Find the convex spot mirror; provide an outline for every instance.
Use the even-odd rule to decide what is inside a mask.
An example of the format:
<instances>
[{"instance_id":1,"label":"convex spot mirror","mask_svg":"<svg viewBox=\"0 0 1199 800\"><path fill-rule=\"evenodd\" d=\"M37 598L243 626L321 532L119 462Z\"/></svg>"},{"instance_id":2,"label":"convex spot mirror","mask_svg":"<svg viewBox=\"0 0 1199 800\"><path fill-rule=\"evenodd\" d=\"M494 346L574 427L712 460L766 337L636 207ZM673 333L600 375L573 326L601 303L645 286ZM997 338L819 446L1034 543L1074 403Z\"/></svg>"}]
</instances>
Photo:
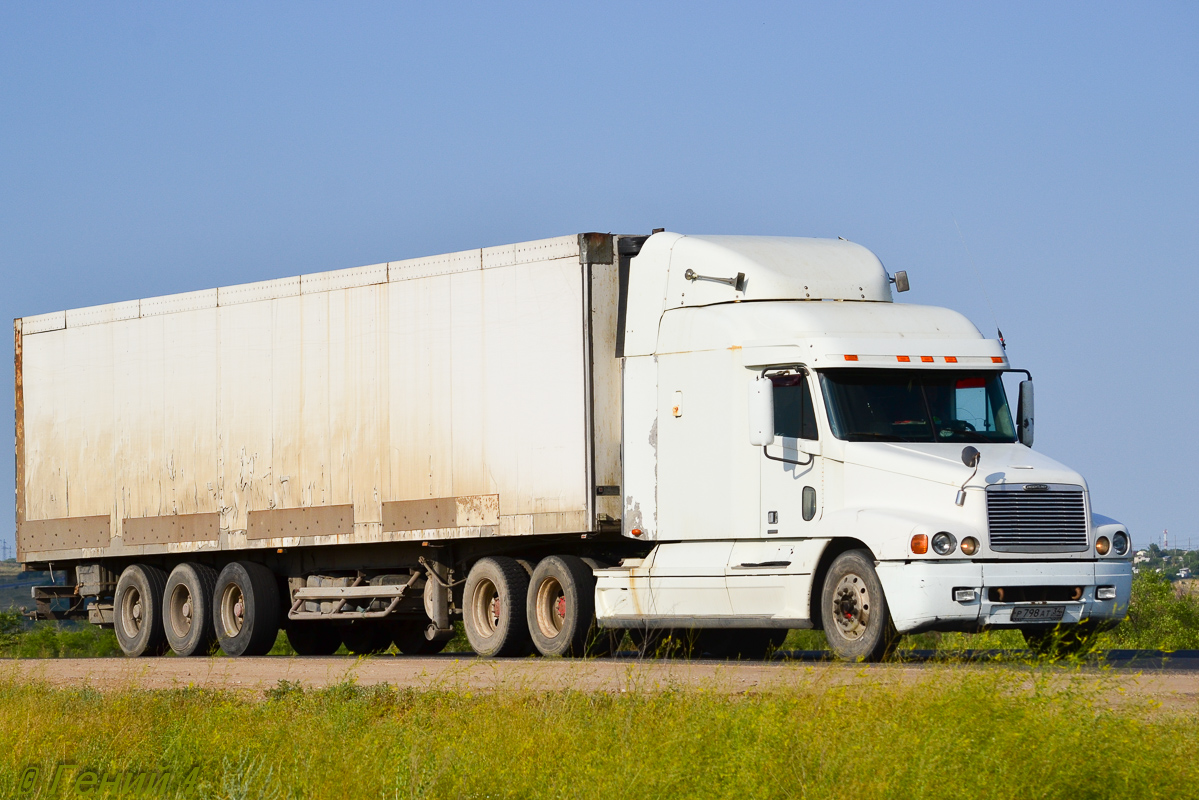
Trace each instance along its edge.
<instances>
[{"instance_id":1,"label":"convex spot mirror","mask_svg":"<svg viewBox=\"0 0 1199 800\"><path fill-rule=\"evenodd\" d=\"M749 441L752 446L765 446L773 444L775 440L774 428L773 385L770 379L757 376L749 384L748 408L749 428Z\"/></svg>"},{"instance_id":2,"label":"convex spot mirror","mask_svg":"<svg viewBox=\"0 0 1199 800\"><path fill-rule=\"evenodd\" d=\"M1034 400L1033 383L1030 379L1019 383L1018 407L1017 414L1018 419L1017 423L1018 427L1017 433L1019 441L1026 446L1031 448L1034 440Z\"/></svg>"},{"instance_id":3,"label":"convex spot mirror","mask_svg":"<svg viewBox=\"0 0 1199 800\"><path fill-rule=\"evenodd\" d=\"M972 446L967 446L963 449L961 457L964 465L970 468L977 468L981 455L979 450Z\"/></svg>"}]
</instances>

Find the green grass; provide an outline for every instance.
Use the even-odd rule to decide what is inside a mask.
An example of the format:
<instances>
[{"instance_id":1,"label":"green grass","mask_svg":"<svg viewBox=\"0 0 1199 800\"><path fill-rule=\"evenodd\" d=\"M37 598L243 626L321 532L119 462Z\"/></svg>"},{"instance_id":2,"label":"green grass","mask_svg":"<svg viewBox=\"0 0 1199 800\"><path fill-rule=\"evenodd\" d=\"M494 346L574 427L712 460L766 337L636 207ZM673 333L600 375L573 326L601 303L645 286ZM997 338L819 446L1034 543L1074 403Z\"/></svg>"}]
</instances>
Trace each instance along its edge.
<instances>
[{"instance_id":1,"label":"green grass","mask_svg":"<svg viewBox=\"0 0 1199 800\"><path fill-rule=\"evenodd\" d=\"M1129 699L1112 709L1118 678L1041 670L929 667L910 684L880 684L867 672L847 687L827 684L818 668L784 667L795 671L790 689L764 694L729 695L715 685L697 690L612 694L566 691L480 694L340 685L316 691L285 683L265 695L191 689L100 693L88 688L57 689L0 678L0 795L8 796L24 769L33 764L46 776L62 761L105 772L198 771L198 797L237 800L244 798L577 798L754 797L1041 798L1174 797L1199 780L1199 737L1194 737L1195 707L1168 712Z\"/></svg>"}]
</instances>

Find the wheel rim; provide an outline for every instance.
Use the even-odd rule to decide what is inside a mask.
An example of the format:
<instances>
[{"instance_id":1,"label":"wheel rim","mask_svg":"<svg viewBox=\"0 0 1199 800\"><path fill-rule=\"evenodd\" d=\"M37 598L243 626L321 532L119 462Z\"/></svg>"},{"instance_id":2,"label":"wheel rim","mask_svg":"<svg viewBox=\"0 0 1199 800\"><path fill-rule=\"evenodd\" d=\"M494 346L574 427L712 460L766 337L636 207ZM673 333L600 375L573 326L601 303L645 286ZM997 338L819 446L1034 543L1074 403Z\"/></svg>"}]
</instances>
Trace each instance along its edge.
<instances>
[{"instance_id":1,"label":"wheel rim","mask_svg":"<svg viewBox=\"0 0 1199 800\"><path fill-rule=\"evenodd\" d=\"M564 591L559 581L552 577L548 577L539 584L535 600L536 619L540 632L547 638L555 638L561 631L564 625L567 611L567 603Z\"/></svg>"},{"instance_id":2,"label":"wheel rim","mask_svg":"<svg viewBox=\"0 0 1199 800\"><path fill-rule=\"evenodd\" d=\"M142 598L137 588L130 586L126 590L121 599L121 612L120 616L122 629L126 637L131 640L136 639L140 632L144 618Z\"/></svg>"},{"instance_id":3,"label":"wheel rim","mask_svg":"<svg viewBox=\"0 0 1199 800\"><path fill-rule=\"evenodd\" d=\"M172 591L169 601L169 622L173 634L179 638L184 638L191 632L193 622L194 604L188 587L180 583Z\"/></svg>"},{"instance_id":4,"label":"wheel rim","mask_svg":"<svg viewBox=\"0 0 1199 800\"><path fill-rule=\"evenodd\" d=\"M243 628L245 613L245 598L240 588L235 584L230 584L222 591L221 610L221 618L222 626L227 638L236 637Z\"/></svg>"},{"instance_id":5,"label":"wheel rim","mask_svg":"<svg viewBox=\"0 0 1199 800\"><path fill-rule=\"evenodd\" d=\"M871 614L871 597L865 582L860 576L851 573L844 576L835 587L832 598L832 610L837 629L844 638L854 640L861 638L866 632L869 626Z\"/></svg>"},{"instance_id":6,"label":"wheel rim","mask_svg":"<svg viewBox=\"0 0 1199 800\"><path fill-rule=\"evenodd\" d=\"M474 617L477 624L478 632L485 637L491 637L498 630L503 609L499 592L495 584L487 579L482 579L475 588L473 603Z\"/></svg>"}]
</instances>

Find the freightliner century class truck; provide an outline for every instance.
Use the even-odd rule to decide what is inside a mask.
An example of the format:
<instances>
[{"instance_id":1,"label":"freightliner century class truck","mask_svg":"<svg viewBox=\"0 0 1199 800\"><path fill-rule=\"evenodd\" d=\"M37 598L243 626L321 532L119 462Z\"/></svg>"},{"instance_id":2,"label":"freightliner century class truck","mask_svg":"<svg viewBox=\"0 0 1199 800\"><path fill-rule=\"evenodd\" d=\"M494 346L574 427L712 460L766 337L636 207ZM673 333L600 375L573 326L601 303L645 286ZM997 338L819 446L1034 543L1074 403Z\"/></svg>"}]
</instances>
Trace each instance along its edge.
<instances>
[{"instance_id":1,"label":"freightliner century class truck","mask_svg":"<svg viewBox=\"0 0 1199 800\"><path fill-rule=\"evenodd\" d=\"M1124 525L1094 513L1083 476L1033 450L1032 380L1021 381L1014 416L1001 379L1011 369L1003 347L953 310L892 302L908 283L862 246L842 240L740 236L692 236L658 231L649 236L583 234L16 319L16 543L26 569L66 571L67 583L33 590L39 615L109 624L130 656L267 653L282 627L300 654L374 653L394 645L405 654L442 650L460 617L474 651L483 656L604 654L627 628L642 647L671 631L710 656L759 658L791 628L822 628L834 653L846 659L883 659L905 632L1017 628L1036 643L1056 629L1086 633L1123 618L1131 592L1130 537Z\"/></svg>"}]
</instances>

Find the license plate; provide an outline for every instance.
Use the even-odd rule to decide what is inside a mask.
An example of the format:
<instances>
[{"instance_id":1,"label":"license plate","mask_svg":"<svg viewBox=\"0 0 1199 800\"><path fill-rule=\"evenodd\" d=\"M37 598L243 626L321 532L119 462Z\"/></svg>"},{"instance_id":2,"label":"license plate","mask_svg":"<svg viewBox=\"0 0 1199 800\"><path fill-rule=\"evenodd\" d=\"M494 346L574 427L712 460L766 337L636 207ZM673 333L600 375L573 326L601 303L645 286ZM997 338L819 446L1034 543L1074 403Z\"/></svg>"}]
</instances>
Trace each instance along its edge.
<instances>
[{"instance_id":1,"label":"license plate","mask_svg":"<svg viewBox=\"0 0 1199 800\"><path fill-rule=\"evenodd\" d=\"M1058 622L1063 619L1065 606L1032 606L1030 607L1017 607L1013 609L1011 617L1012 622L1026 621L1041 622Z\"/></svg>"}]
</instances>

